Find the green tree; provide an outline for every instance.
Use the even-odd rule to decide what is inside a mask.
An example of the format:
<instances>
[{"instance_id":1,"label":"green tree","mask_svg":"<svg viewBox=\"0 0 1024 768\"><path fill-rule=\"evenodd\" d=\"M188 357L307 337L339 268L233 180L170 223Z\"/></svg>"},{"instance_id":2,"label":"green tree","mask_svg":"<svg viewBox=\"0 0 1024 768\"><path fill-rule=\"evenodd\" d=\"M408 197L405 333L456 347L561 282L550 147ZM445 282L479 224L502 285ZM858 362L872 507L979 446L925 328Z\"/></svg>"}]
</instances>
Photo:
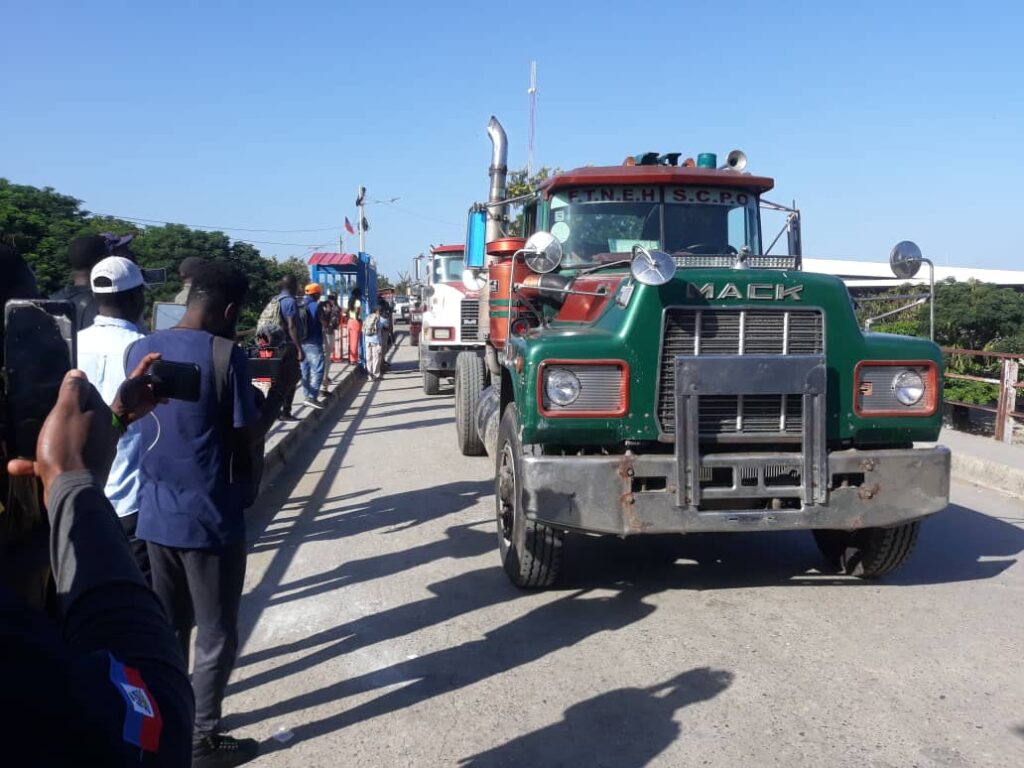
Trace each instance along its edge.
<instances>
[{"instance_id":1,"label":"green tree","mask_svg":"<svg viewBox=\"0 0 1024 768\"><path fill-rule=\"evenodd\" d=\"M517 169L510 172L507 181L507 194L509 198L521 197L535 191L540 184L552 176L561 173L561 169L544 166L531 175L528 174L526 168ZM522 204L516 204L510 212L510 222L509 233L513 236L523 236L523 225Z\"/></svg>"},{"instance_id":2,"label":"green tree","mask_svg":"<svg viewBox=\"0 0 1024 768\"><path fill-rule=\"evenodd\" d=\"M400 270L398 273L398 277L395 286L396 294L405 295L409 293L413 282L411 275L407 270Z\"/></svg>"},{"instance_id":3,"label":"green tree","mask_svg":"<svg viewBox=\"0 0 1024 768\"><path fill-rule=\"evenodd\" d=\"M86 212L82 210L80 201L70 196L59 194L51 188L39 188L12 183L0 177L0 241L13 247L24 256L35 272L40 289L46 295L68 283L67 244L87 227Z\"/></svg>"},{"instance_id":4,"label":"green tree","mask_svg":"<svg viewBox=\"0 0 1024 768\"><path fill-rule=\"evenodd\" d=\"M91 216L76 198L61 194L52 189L13 184L5 179L0 179L0 242L11 245L24 256L35 272L42 295L49 295L70 282L70 270L67 258L67 246L74 237L108 231L136 235L132 247L142 268L166 268L167 282L148 291L148 302L170 300L181 288L180 263L189 256L197 256L208 260L221 259L235 262L249 279L250 291L241 315L240 328L252 327L264 305L278 289L282 277L289 273L294 274L302 286L309 282L309 269L302 260L294 257L281 261L263 256L253 245L238 241L234 242L223 232L196 230L181 224L145 227L115 218Z\"/></svg>"},{"instance_id":5,"label":"green tree","mask_svg":"<svg viewBox=\"0 0 1024 768\"><path fill-rule=\"evenodd\" d=\"M392 290L393 286L389 278L385 275L379 274L377 278L377 287L379 291Z\"/></svg>"}]
</instances>

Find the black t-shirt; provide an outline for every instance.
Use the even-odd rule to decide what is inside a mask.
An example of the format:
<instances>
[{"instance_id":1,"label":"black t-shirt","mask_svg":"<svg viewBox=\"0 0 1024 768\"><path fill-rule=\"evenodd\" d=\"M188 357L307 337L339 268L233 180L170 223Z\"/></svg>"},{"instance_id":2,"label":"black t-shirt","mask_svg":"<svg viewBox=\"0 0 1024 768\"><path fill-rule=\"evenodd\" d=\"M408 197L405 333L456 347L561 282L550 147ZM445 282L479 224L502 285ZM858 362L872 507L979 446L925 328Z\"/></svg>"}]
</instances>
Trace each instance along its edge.
<instances>
[{"instance_id":1,"label":"black t-shirt","mask_svg":"<svg viewBox=\"0 0 1024 768\"><path fill-rule=\"evenodd\" d=\"M92 325L98 312L98 307L91 289L87 286L78 286L74 285L65 288L52 295L50 300L70 301L76 308L76 316L77 320L76 331Z\"/></svg>"}]
</instances>

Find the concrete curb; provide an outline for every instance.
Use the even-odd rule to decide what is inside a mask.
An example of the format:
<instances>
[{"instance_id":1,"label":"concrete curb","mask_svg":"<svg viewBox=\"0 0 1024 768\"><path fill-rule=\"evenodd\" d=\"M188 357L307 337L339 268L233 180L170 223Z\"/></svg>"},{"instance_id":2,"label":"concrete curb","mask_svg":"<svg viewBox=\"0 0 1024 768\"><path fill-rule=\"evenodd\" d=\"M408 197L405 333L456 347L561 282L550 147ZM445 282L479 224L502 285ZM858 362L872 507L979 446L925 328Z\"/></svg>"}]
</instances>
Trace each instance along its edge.
<instances>
[{"instance_id":1,"label":"concrete curb","mask_svg":"<svg viewBox=\"0 0 1024 768\"><path fill-rule=\"evenodd\" d=\"M1024 470L978 457L952 449L951 473L954 480L971 484L1019 498L1024 498Z\"/></svg>"},{"instance_id":2,"label":"concrete curb","mask_svg":"<svg viewBox=\"0 0 1024 768\"><path fill-rule=\"evenodd\" d=\"M344 372L328 395L326 407L321 410L313 410L301 420L265 453L263 474L260 492L263 493L287 465L290 459L301 446L306 436L316 429L325 419L332 418L344 396L355 384L365 379L365 375L359 367L353 366Z\"/></svg>"}]
</instances>

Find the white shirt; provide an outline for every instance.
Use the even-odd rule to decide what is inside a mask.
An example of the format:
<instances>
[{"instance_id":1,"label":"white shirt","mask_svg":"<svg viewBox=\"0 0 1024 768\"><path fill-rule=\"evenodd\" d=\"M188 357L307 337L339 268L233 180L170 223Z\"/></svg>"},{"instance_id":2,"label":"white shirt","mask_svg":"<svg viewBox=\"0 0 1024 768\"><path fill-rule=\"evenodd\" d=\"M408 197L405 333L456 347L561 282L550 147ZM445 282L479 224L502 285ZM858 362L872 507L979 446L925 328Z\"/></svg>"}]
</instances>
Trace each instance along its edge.
<instances>
[{"instance_id":1,"label":"white shirt","mask_svg":"<svg viewBox=\"0 0 1024 768\"><path fill-rule=\"evenodd\" d=\"M124 367L125 350L133 342L144 337L135 324L125 320L98 315L92 325L77 333L78 368L82 369L108 405L112 403L119 387L126 378ZM138 512L139 472L141 457L141 428L137 424L130 426L119 442L116 455L104 490L119 517L125 517Z\"/></svg>"}]
</instances>

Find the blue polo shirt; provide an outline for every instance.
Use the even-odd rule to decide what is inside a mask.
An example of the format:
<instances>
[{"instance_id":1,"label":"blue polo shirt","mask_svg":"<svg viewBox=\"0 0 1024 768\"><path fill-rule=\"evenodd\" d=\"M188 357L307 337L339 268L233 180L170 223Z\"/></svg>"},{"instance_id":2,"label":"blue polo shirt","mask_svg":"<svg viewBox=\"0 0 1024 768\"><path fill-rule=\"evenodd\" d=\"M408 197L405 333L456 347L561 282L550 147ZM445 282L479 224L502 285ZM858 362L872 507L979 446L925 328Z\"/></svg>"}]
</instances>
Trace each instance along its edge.
<instances>
[{"instance_id":1,"label":"blue polo shirt","mask_svg":"<svg viewBox=\"0 0 1024 768\"><path fill-rule=\"evenodd\" d=\"M323 342L323 331L319 314L320 309L317 298L313 296L307 296L305 299L305 305L304 310L307 314L306 321L307 331L304 343L318 346L322 346Z\"/></svg>"},{"instance_id":2,"label":"blue polo shirt","mask_svg":"<svg viewBox=\"0 0 1024 768\"><path fill-rule=\"evenodd\" d=\"M288 334L286 322L288 318L297 318L298 314L298 304L296 298L286 291L282 291L279 295L279 303L282 319L282 324L286 341L290 342L291 338Z\"/></svg>"},{"instance_id":3,"label":"blue polo shirt","mask_svg":"<svg viewBox=\"0 0 1024 768\"><path fill-rule=\"evenodd\" d=\"M258 417L245 355L237 346L233 349L228 375L228 386L221 407L216 390L212 350L213 336L203 331L173 329L156 332L136 342L129 353L128 367L130 371L148 352L161 352L164 360L197 364L201 372L200 399L195 403L172 400L141 420L142 440L141 481L137 538L166 546L193 549L218 548L245 538L242 488L229 479L229 446L233 438L232 429L252 425Z\"/></svg>"}]
</instances>

